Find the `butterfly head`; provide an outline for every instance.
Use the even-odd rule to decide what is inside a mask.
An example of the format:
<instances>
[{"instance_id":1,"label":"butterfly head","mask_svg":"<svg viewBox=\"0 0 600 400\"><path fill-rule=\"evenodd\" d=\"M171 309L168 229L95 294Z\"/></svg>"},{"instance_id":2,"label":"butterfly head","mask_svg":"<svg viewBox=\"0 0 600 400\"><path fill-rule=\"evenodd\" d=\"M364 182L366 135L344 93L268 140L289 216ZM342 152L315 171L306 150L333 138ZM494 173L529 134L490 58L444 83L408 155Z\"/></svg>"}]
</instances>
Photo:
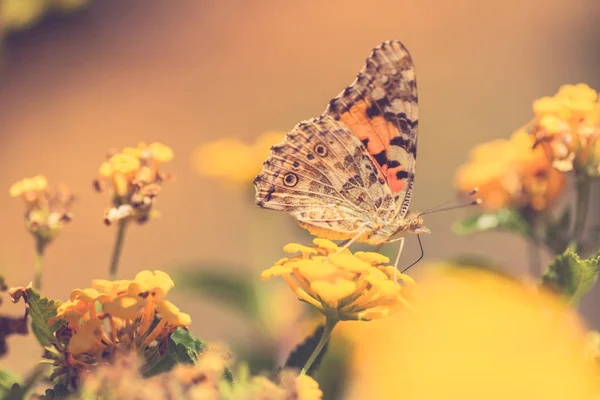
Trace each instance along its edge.
<instances>
[{"instance_id":1,"label":"butterfly head","mask_svg":"<svg viewBox=\"0 0 600 400\"><path fill-rule=\"evenodd\" d=\"M418 234L430 234L431 232L425 225L424 227L423 213L410 213L405 219L402 223L398 232L408 232Z\"/></svg>"}]
</instances>

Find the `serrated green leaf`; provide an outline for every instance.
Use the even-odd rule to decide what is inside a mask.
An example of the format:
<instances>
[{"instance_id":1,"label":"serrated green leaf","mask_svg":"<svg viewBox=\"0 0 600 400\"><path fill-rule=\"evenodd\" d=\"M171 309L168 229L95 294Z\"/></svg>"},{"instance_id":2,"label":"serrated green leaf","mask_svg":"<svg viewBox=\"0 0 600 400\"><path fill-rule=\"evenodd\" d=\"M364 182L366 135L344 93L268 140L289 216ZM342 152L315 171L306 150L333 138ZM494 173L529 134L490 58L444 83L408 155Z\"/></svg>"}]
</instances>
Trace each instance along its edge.
<instances>
[{"instance_id":1,"label":"serrated green leaf","mask_svg":"<svg viewBox=\"0 0 600 400\"><path fill-rule=\"evenodd\" d=\"M187 270L180 273L179 288L192 289L200 293L214 298L221 302L239 310L251 318L258 315L258 303L256 290L254 285L251 280L231 273L227 274L215 271L231 271L230 266L214 265L209 268L197 265L192 268L189 266L185 268Z\"/></svg>"},{"instance_id":2,"label":"serrated green leaf","mask_svg":"<svg viewBox=\"0 0 600 400\"><path fill-rule=\"evenodd\" d=\"M567 301L571 304L575 304L579 302L583 295L588 292L596 281L600 270L600 253L582 261L577 254L571 249L566 249L563 254L556 256L547 269L542 278L542 285L558 293Z\"/></svg>"},{"instance_id":3,"label":"serrated green leaf","mask_svg":"<svg viewBox=\"0 0 600 400\"><path fill-rule=\"evenodd\" d=\"M199 355L205 347L204 343L200 340L194 337L190 332L179 327L171 336L168 345L167 351L178 363L193 364L197 361Z\"/></svg>"},{"instance_id":4,"label":"serrated green leaf","mask_svg":"<svg viewBox=\"0 0 600 400\"><path fill-rule=\"evenodd\" d=\"M38 292L31 288L27 288L26 293L26 301L29 306L29 313L31 320L31 328L39 343L43 346L48 346L54 339L54 333L61 324L60 320L49 326L48 321L56 315L56 310L61 303L60 301L48 299L47 297L42 297Z\"/></svg>"},{"instance_id":5,"label":"serrated green leaf","mask_svg":"<svg viewBox=\"0 0 600 400\"><path fill-rule=\"evenodd\" d=\"M497 211L481 212L458 221L453 226L454 232L461 235L468 235L476 233L491 231L503 231L515 233L525 236L530 236L530 227L525 218L515 211L508 209L502 209Z\"/></svg>"},{"instance_id":6,"label":"serrated green leaf","mask_svg":"<svg viewBox=\"0 0 600 400\"><path fill-rule=\"evenodd\" d=\"M308 337L291 352L286 361L284 367L287 368L292 368L301 370L309 359L319 343L324 332L325 326L321 325L316 328L312 335ZM306 373L310 376L313 376L327 351L328 347L328 342L324 347Z\"/></svg>"},{"instance_id":7,"label":"serrated green leaf","mask_svg":"<svg viewBox=\"0 0 600 400\"><path fill-rule=\"evenodd\" d=\"M161 356L157 348L152 354L147 355L146 361L147 367L143 372L144 376L149 377L164 372L169 371L176 363L189 364L194 364L206 346L201 340L196 338L188 331L178 327L171 335L167 344L167 351Z\"/></svg>"}]
</instances>

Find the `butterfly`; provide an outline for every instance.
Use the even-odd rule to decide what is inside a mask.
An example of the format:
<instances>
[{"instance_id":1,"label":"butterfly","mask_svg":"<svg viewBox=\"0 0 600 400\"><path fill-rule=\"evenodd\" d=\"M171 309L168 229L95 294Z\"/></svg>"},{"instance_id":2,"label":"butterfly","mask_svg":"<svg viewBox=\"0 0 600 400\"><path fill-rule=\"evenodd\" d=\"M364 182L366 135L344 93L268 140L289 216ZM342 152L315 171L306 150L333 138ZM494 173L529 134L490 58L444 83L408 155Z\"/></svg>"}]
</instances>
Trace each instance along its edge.
<instances>
[{"instance_id":1,"label":"butterfly","mask_svg":"<svg viewBox=\"0 0 600 400\"><path fill-rule=\"evenodd\" d=\"M330 101L325 111L319 117L300 122L288 133L282 142L272 147L269 158L263 163L262 171L255 177L256 203L261 207L288 212L295 217L300 225L314 235L331 240L348 240L347 245L355 241L379 245L404 240L395 236L404 233L431 233L424 225L422 214L409 212L415 174L418 131L418 102L415 72L411 56L405 46L400 41L387 41L374 48L353 83Z\"/></svg>"}]
</instances>

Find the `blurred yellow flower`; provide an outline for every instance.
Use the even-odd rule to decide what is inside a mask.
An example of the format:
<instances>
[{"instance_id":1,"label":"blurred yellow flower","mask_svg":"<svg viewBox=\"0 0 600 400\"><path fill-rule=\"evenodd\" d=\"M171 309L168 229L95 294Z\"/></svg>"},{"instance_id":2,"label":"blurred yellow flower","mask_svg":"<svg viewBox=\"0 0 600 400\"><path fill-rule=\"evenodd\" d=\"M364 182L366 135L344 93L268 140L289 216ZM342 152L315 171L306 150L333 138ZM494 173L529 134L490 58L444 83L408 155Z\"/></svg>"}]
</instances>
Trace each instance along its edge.
<instances>
[{"instance_id":1,"label":"blurred yellow flower","mask_svg":"<svg viewBox=\"0 0 600 400\"><path fill-rule=\"evenodd\" d=\"M172 279L163 271L142 271L132 280L109 281L105 280L94 280L91 288L73 290L69 300L58 307L56 316L51 319L50 324L63 319L73 334L67 345L67 351L76 357L85 353L87 357L101 357L105 353L111 353L115 346L127 346L133 349L149 346L155 341L160 342L178 327L184 327L192 323L189 315L180 311L178 307L163 298L174 285ZM151 324L159 317L157 324L151 329ZM103 325L102 320L108 320L108 325Z\"/></svg>"},{"instance_id":2,"label":"blurred yellow flower","mask_svg":"<svg viewBox=\"0 0 600 400\"><path fill-rule=\"evenodd\" d=\"M17 182L10 187L9 193L11 197L26 196L29 192L33 192L34 195L37 195L47 189L48 186L46 177L42 175L38 175L31 178L26 178L22 180Z\"/></svg>"},{"instance_id":3,"label":"blurred yellow flower","mask_svg":"<svg viewBox=\"0 0 600 400\"><path fill-rule=\"evenodd\" d=\"M101 192L104 187L103 182L108 182L113 193L112 206L105 210L104 221L108 225L116 221L123 221L134 220L139 223L144 223L156 213L153 207L156 196L160 193L163 181L167 180L171 177L159 170L160 164L173 159L173 152L171 148L161 143L153 143L149 145L140 142L137 147L126 147L122 150L112 155L100 165L99 174L102 180L95 181L95 187Z\"/></svg>"},{"instance_id":4,"label":"blurred yellow flower","mask_svg":"<svg viewBox=\"0 0 600 400\"><path fill-rule=\"evenodd\" d=\"M299 298L315 307L325 315L336 320L369 320L386 316L408 305L408 301L415 283L408 275L396 274L400 282L393 280L395 267L384 265L390 262L388 258L376 253L357 252L353 255L347 248L341 251L336 244L327 240L317 238L312 241L316 246L310 247L289 243L283 250L289 253L301 253L301 255L291 258L283 258L270 268L262 272L261 277L264 281L274 276L282 276L289 286Z\"/></svg>"},{"instance_id":5,"label":"blurred yellow flower","mask_svg":"<svg viewBox=\"0 0 600 400\"><path fill-rule=\"evenodd\" d=\"M598 367L590 362L586 352L585 329L577 314L552 295L492 272L470 268L425 268L426 274L419 281L419 297L412 302L417 313L401 313L387 319L357 326L362 332L362 337L355 336L352 387L348 389L349 399L446 399L451 400L562 399L598 399L597 385Z\"/></svg>"},{"instance_id":6,"label":"blurred yellow flower","mask_svg":"<svg viewBox=\"0 0 600 400\"><path fill-rule=\"evenodd\" d=\"M537 144L544 149L550 156L556 169L566 172L574 169L579 172L594 177L600 176L600 145L598 141L600 134L600 105L597 92L585 84L581 83L576 85L563 85L554 96L540 98L534 102L533 107L535 118L529 129Z\"/></svg>"},{"instance_id":7,"label":"blurred yellow flower","mask_svg":"<svg viewBox=\"0 0 600 400\"><path fill-rule=\"evenodd\" d=\"M260 135L254 144L250 145L244 143L236 139L224 139L199 146L194 152L192 156L192 168L200 175L219 178L236 183L247 183L251 182L261 169L262 162L269 156L270 147L282 141L285 135L283 132L267 132Z\"/></svg>"},{"instance_id":8,"label":"blurred yellow flower","mask_svg":"<svg viewBox=\"0 0 600 400\"><path fill-rule=\"evenodd\" d=\"M456 175L456 186L461 193L468 193L475 187L479 188L478 196L481 200L481 206L486 209L496 210L504 207L525 208L531 208L537 211L543 210L550 206L559 196L564 186L565 178L562 174L554 169L550 160L541 148L533 148L534 140L525 130L521 129L514 133L510 139L498 139L476 146L471 152L469 161L458 169Z\"/></svg>"},{"instance_id":9,"label":"blurred yellow flower","mask_svg":"<svg viewBox=\"0 0 600 400\"><path fill-rule=\"evenodd\" d=\"M62 229L65 223L69 222L72 218L70 210L74 197L66 186L62 186L57 189L50 188L46 179L42 174L31 178L26 178L13 184L9 190L10 197L22 197L25 204L25 221L26 227L34 236L43 250L43 247L53 240Z\"/></svg>"},{"instance_id":10,"label":"blurred yellow flower","mask_svg":"<svg viewBox=\"0 0 600 400\"><path fill-rule=\"evenodd\" d=\"M92 0L2 0L0 3L0 28L10 31L26 29L38 22L44 15L52 11L67 12L81 7L89 3ZM2 33L0 30L0 37Z\"/></svg>"}]
</instances>

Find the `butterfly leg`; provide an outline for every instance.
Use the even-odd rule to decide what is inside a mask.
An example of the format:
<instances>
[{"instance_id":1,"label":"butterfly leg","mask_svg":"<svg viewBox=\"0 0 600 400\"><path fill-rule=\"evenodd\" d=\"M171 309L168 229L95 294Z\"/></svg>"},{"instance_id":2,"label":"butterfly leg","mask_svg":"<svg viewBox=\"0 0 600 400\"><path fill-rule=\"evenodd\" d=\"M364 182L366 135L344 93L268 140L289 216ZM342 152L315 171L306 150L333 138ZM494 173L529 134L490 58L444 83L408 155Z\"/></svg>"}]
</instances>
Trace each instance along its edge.
<instances>
[{"instance_id":1,"label":"butterfly leg","mask_svg":"<svg viewBox=\"0 0 600 400\"><path fill-rule=\"evenodd\" d=\"M395 269L394 270L394 281L398 280L397 279L398 267L403 249L404 245L404 237L400 237L400 238L390 240L385 243L391 243L400 242L400 245L399 249L394 265Z\"/></svg>"},{"instance_id":2,"label":"butterfly leg","mask_svg":"<svg viewBox=\"0 0 600 400\"><path fill-rule=\"evenodd\" d=\"M364 230L362 230L358 232L358 234L348 241L344 242L343 246L340 248L336 254L339 254L344 250L350 247L350 245L354 243L356 241L367 231Z\"/></svg>"}]
</instances>

